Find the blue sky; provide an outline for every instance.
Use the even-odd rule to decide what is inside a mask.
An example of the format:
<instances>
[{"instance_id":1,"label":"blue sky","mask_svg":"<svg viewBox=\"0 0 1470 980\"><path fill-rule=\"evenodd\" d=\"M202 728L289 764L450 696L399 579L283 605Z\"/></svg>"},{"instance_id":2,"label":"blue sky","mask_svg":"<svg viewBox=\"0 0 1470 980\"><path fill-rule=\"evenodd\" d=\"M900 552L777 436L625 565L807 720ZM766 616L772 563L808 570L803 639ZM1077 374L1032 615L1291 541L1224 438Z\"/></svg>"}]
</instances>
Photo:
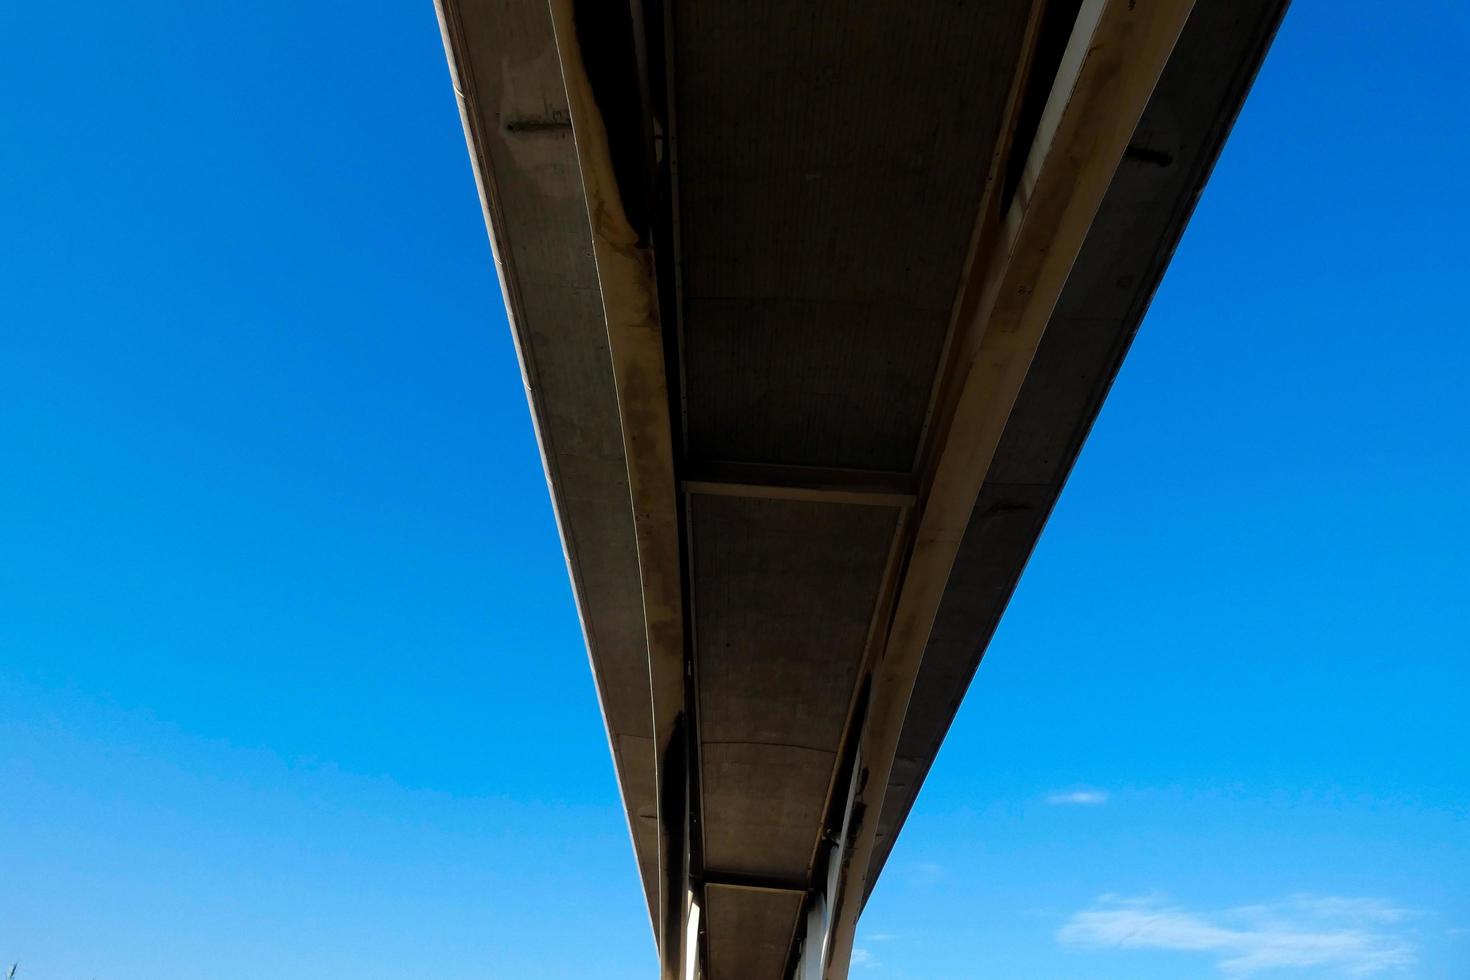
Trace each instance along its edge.
<instances>
[{"instance_id":1,"label":"blue sky","mask_svg":"<svg viewBox=\"0 0 1470 980\"><path fill-rule=\"evenodd\" d=\"M430 4L78 4L10 4L0 14L0 226L0 455L0 959L20 962L17 979L650 977L651 938ZM855 978L958 978L1467 977L1470 967L1470 537L1464 229L1470 129L1462 66L1470 8L1450 1L1394 5L1297 1L864 920Z\"/></svg>"}]
</instances>

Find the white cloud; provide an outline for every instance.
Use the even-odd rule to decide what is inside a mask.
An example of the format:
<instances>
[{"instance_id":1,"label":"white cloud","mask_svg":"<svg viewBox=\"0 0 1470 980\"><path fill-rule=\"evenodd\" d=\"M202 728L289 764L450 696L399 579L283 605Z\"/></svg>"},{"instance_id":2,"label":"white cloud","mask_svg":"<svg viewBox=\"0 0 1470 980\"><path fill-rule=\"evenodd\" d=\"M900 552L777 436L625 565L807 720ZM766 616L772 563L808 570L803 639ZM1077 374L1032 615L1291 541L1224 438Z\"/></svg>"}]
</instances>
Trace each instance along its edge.
<instances>
[{"instance_id":1,"label":"white cloud","mask_svg":"<svg viewBox=\"0 0 1470 980\"><path fill-rule=\"evenodd\" d=\"M918 885L932 885L942 880L945 876L945 867L937 862L927 861L904 864L898 871L910 883Z\"/></svg>"},{"instance_id":2,"label":"white cloud","mask_svg":"<svg viewBox=\"0 0 1470 980\"><path fill-rule=\"evenodd\" d=\"M1068 945L1096 948L1152 949L1211 953L1220 972L1229 976L1248 976L1264 970L1330 968L1340 976L1369 977L1402 970L1416 963L1413 947L1404 936L1387 929L1409 918L1413 913L1377 900L1326 896L1295 896L1276 903L1238 907L1210 914L1197 914L1155 898L1131 899L1103 896L1093 907L1073 915L1058 932L1057 940Z\"/></svg>"},{"instance_id":3,"label":"white cloud","mask_svg":"<svg viewBox=\"0 0 1470 980\"><path fill-rule=\"evenodd\" d=\"M860 947L853 947L849 964L854 967L875 967L880 964L868 949Z\"/></svg>"},{"instance_id":4,"label":"white cloud","mask_svg":"<svg viewBox=\"0 0 1470 980\"><path fill-rule=\"evenodd\" d=\"M1401 923L1415 914L1411 911L1374 898L1363 898L1302 894L1292 896L1275 907L1324 919L1355 920L1362 922L1385 924Z\"/></svg>"},{"instance_id":5,"label":"white cloud","mask_svg":"<svg viewBox=\"0 0 1470 980\"><path fill-rule=\"evenodd\" d=\"M1052 805L1066 805L1097 806L1107 802L1109 796L1106 792L1094 790L1079 790L1067 792L1061 792L1050 794L1046 801Z\"/></svg>"}]
</instances>

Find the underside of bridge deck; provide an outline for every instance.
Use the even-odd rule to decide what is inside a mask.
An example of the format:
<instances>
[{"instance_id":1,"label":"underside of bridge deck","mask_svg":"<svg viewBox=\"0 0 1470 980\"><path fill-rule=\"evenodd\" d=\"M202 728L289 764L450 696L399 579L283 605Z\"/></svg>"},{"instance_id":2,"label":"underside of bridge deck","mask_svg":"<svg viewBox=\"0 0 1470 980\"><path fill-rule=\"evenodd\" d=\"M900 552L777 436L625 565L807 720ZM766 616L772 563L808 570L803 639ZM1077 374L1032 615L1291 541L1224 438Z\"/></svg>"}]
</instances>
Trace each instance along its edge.
<instances>
[{"instance_id":1,"label":"underside of bridge deck","mask_svg":"<svg viewBox=\"0 0 1470 980\"><path fill-rule=\"evenodd\" d=\"M1285 0L986 0L908 4L853 0L794 5L763 1L440 0L441 22L626 808L665 977L759 980L845 977L855 924L1151 298L1285 8Z\"/></svg>"}]
</instances>

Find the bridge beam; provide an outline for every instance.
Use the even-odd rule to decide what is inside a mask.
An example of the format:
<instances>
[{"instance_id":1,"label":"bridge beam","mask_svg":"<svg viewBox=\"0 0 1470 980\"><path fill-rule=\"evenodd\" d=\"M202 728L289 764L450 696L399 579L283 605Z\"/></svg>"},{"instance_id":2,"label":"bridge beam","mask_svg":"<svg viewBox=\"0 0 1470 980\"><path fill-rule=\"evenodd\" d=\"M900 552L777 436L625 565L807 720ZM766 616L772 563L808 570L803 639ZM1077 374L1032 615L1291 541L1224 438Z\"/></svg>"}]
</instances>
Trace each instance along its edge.
<instances>
[{"instance_id":1,"label":"bridge beam","mask_svg":"<svg viewBox=\"0 0 1470 980\"><path fill-rule=\"evenodd\" d=\"M685 969L684 935L693 904L689 897L688 839L690 822L683 587L677 482L654 251L648 227L636 227L625 197L633 190L627 176L616 170L602 98L616 98L619 82L638 82L636 71L617 73L628 65L603 63L600 80L606 87L595 93L584 56L583 32L626 29L629 52L634 41L630 14L611 14L611 24L585 25L577 19L590 8L570 0L551 0L550 8L588 212L624 442L638 556L652 698L659 872L656 925L662 980L678 980ZM624 49L604 36L598 50L607 53Z\"/></svg>"},{"instance_id":2,"label":"bridge beam","mask_svg":"<svg viewBox=\"0 0 1470 980\"><path fill-rule=\"evenodd\" d=\"M1015 195L991 248L975 252L981 268L965 280L976 296L959 298L958 308L973 307L974 317L959 326L950 348L950 374L959 382L952 409L931 428L927 484L922 490L914 541L885 647L874 672L870 707L859 737L863 772L846 814L856 825L843 857L835 893L835 927L825 980L846 979L876 838L877 825L914 684L946 584L996 448L1044 330L1105 193L1193 5L1193 0L1085 0L1075 22Z\"/></svg>"}]
</instances>

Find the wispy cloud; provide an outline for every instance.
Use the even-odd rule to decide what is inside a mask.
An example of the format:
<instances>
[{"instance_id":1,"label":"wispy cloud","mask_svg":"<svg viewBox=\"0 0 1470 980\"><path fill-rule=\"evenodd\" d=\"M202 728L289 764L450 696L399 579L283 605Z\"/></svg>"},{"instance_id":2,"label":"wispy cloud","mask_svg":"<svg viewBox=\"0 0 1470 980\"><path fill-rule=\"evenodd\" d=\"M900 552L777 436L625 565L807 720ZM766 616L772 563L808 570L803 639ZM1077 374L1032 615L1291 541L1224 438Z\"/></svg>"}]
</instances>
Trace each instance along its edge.
<instances>
[{"instance_id":1,"label":"wispy cloud","mask_svg":"<svg viewBox=\"0 0 1470 980\"><path fill-rule=\"evenodd\" d=\"M932 885L942 880L945 876L945 867L937 862L927 861L904 864L898 870L902 877L914 885Z\"/></svg>"},{"instance_id":2,"label":"wispy cloud","mask_svg":"<svg viewBox=\"0 0 1470 980\"><path fill-rule=\"evenodd\" d=\"M862 945L853 947L850 964L854 968L860 968L873 969L881 967L882 963L869 946L890 942L898 938L897 934L880 932L861 934L858 938Z\"/></svg>"},{"instance_id":3,"label":"wispy cloud","mask_svg":"<svg viewBox=\"0 0 1470 980\"><path fill-rule=\"evenodd\" d=\"M1062 944L1085 947L1191 951L1212 954L1219 972L1229 976L1246 976L1267 970L1331 968L1341 976L1366 977L1401 971L1417 962L1409 939L1391 927L1400 925L1414 913L1374 899L1302 895L1273 903L1238 907L1208 914L1195 913L1156 898L1128 899L1105 895L1090 908L1072 915L1056 935Z\"/></svg>"},{"instance_id":4,"label":"wispy cloud","mask_svg":"<svg viewBox=\"0 0 1470 980\"><path fill-rule=\"evenodd\" d=\"M1073 791L1052 793L1046 798L1049 804L1059 806L1097 806L1106 803L1109 798L1107 792L1096 790L1077 790Z\"/></svg>"}]
</instances>

